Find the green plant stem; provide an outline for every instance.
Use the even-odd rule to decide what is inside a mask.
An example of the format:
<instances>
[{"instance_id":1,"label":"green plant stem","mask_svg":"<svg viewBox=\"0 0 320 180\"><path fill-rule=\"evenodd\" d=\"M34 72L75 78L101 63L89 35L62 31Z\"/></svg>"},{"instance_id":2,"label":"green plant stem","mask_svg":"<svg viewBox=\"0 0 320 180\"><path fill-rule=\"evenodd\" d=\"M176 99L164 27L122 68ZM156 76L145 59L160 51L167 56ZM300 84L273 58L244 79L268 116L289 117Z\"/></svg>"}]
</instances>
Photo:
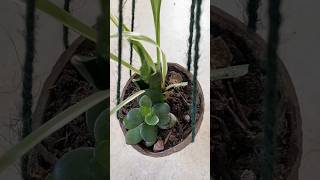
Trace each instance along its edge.
<instances>
[{"instance_id":1,"label":"green plant stem","mask_svg":"<svg viewBox=\"0 0 320 180\"><path fill-rule=\"evenodd\" d=\"M88 110L95 105L101 102L109 97L109 90L104 91L100 91L88 97L76 104L72 106L60 113L27 136L19 143L12 148L0 157L0 173L30 150L44 139L54 132L58 130L73 120L80 115Z\"/></svg>"}]
</instances>

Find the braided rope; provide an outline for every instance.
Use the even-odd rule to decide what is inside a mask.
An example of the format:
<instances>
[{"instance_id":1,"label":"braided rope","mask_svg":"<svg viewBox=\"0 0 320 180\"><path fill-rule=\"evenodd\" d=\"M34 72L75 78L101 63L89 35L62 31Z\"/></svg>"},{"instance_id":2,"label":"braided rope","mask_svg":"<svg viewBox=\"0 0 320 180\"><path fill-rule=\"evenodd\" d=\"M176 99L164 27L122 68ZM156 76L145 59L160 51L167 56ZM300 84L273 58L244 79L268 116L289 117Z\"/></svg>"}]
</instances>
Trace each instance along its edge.
<instances>
[{"instance_id":1,"label":"braided rope","mask_svg":"<svg viewBox=\"0 0 320 180\"><path fill-rule=\"evenodd\" d=\"M248 28L253 31L256 32L257 28L258 14L258 10L261 2L259 1L261 0L249 0L247 5L246 12L247 10L248 22Z\"/></svg>"},{"instance_id":2,"label":"braided rope","mask_svg":"<svg viewBox=\"0 0 320 180\"><path fill-rule=\"evenodd\" d=\"M196 33L194 51L195 52L194 57L194 62L193 66L194 70L193 78L192 97L192 112L191 116L192 120L192 142L194 142L195 136L195 126L197 107L197 84L198 66L198 61L200 57L199 48L199 44L201 36L201 28L200 24L201 12L201 8L202 0L197 0L196 9L196 16L195 23Z\"/></svg>"},{"instance_id":3,"label":"braided rope","mask_svg":"<svg viewBox=\"0 0 320 180\"><path fill-rule=\"evenodd\" d=\"M188 50L187 55L188 53L187 62L187 68L189 72L191 68L192 54L193 37L194 35L194 16L195 10L196 0L192 0L190 10L190 16L189 31L188 46Z\"/></svg>"},{"instance_id":4,"label":"braided rope","mask_svg":"<svg viewBox=\"0 0 320 180\"><path fill-rule=\"evenodd\" d=\"M118 41L118 56L119 60L118 63L118 73L117 90L117 104L121 103L120 102L120 95L121 77L121 62L120 62L122 58L122 38L123 20L123 10L122 8L123 0L119 0L119 4L118 8L119 14L119 21L118 32L119 36Z\"/></svg>"},{"instance_id":5,"label":"braided rope","mask_svg":"<svg viewBox=\"0 0 320 180\"><path fill-rule=\"evenodd\" d=\"M35 0L28 0L26 7L26 22L25 20L26 30L25 42L26 44L25 61L23 69L23 81L22 98L23 102L22 107L22 118L23 122L22 137L23 138L30 134L32 130L32 113L33 95L32 97L33 66L35 50ZM22 175L23 179L27 180L29 176L28 173L28 165L29 157L28 159L28 153L22 157L21 161L21 165Z\"/></svg>"},{"instance_id":6,"label":"braided rope","mask_svg":"<svg viewBox=\"0 0 320 180\"><path fill-rule=\"evenodd\" d=\"M136 0L132 0L132 4L131 15L131 32L135 31L134 30L135 14L135 12ZM130 65L132 65L133 53L133 45L134 44L130 43ZM132 75L132 71L130 69L129 73L130 77Z\"/></svg>"},{"instance_id":7,"label":"braided rope","mask_svg":"<svg viewBox=\"0 0 320 180\"><path fill-rule=\"evenodd\" d=\"M269 0L269 10L268 8L269 16L269 26L270 26L268 35L267 56L267 68L266 66L267 73L267 77L265 85L265 96L264 105L265 109L264 118L264 129L265 133L264 138L264 146L265 150L264 155L264 164L262 174L262 180L273 180L275 156L276 142L277 117L278 83L277 74L278 70L277 63L277 52L279 41L279 31L281 24L281 15L280 10L281 0Z\"/></svg>"},{"instance_id":8,"label":"braided rope","mask_svg":"<svg viewBox=\"0 0 320 180\"><path fill-rule=\"evenodd\" d=\"M63 43L66 50L69 46L69 28L63 25ZM65 0L64 3L64 10L67 10L65 11L70 12L70 1L72 0Z\"/></svg>"}]
</instances>

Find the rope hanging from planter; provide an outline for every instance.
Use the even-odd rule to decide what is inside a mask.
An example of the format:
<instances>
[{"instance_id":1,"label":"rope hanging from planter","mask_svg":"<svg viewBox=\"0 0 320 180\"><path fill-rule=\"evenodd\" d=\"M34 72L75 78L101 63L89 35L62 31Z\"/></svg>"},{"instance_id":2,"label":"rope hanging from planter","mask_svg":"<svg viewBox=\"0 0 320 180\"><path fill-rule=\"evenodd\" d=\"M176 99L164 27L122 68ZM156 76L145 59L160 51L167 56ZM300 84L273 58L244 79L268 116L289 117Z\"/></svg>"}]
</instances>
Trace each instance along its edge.
<instances>
[{"instance_id":1,"label":"rope hanging from planter","mask_svg":"<svg viewBox=\"0 0 320 180\"><path fill-rule=\"evenodd\" d=\"M35 48L35 0L28 0L26 7L26 22L25 20L26 29L25 44L26 42L25 60L23 70L23 78L22 101L22 122L23 120L22 138L23 138L30 134L32 130L32 110L33 98L32 93L33 71L33 67ZM21 161L21 170L23 179L28 179L28 173L27 169L28 165L28 153L22 157Z\"/></svg>"},{"instance_id":2,"label":"rope hanging from planter","mask_svg":"<svg viewBox=\"0 0 320 180\"><path fill-rule=\"evenodd\" d=\"M119 0L119 4L118 8L119 14L119 21L118 32L119 36L118 41L118 60L119 58L118 65L118 73L117 90L117 104L121 103L120 102L120 98L121 74L121 62L120 62L122 58L122 38L123 20L123 10L122 8L123 0Z\"/></svg>"},{"instance_id":3,"label":"rope hanging from planter","mask_svg":"<svg viewBox=\"0 0 320 180\"><path fill-rule=\"evenodd\" d=\"M258 14L258 10L261 2L260 1L262 0L249 0L247 5L246 12L247 10L248 22L248 28L253 31L256 32L257 28Z\"/></svg>"},{"instance_id":4,"label":"rope hanging from planter","mask_svg":"<svg viewBox=\"0 0 320 180\"><path fill-rule=\"evenodd\" d=\"M189 30L188 47L188 53L187 51L188 56L187 61L187 68L189 72L191 68L192 54L192 48L194 32L194 16L195 10L196 0L192 0L191 4L190 13L190 17Z\"/></svg>"},{"instance_id":5,"label":"rope hanging from planter","mask_svg":"<svg viewBox=\"0 0 320 180\"><path fill-rule=\"evenodd\" d=\"M69 46L69 31L68 27L67 27L63 25L63 43L66 50ZM65 0L64 3L64 10L67 10L65 11L70 12L70 1L72 0Z\"/></svg>"},{"instance_id":6,"label":"rope hanging from planter","mask_svg":"<svg viewBox=\"0 0 320 180\"><path fill-rule=\"evenodd\" d=\"M132 0L132 4L131 15L131 32L135 31L134 30L135 14L135 10L136 0ZM133 51L133 46L131 42L130 44L130 65L132 65ZM132 71L130 69L129 73L130 77L132 75Z\"/></svg>"},{"instance_id":7,"label":"rope hanging from planter","mask_svg":"<svg viewBox=\"0 0 320 180\"><path fill-rule=\"evenodd\" d=\"M196 3L196 8L195 27L195 35L194 54L194 60L193 67L194 71L193 75L193 79L192 84L193 82L192 91L192 108L191 112L192 128L192 142L194 142L195 136L195 125L196 121L197 103L197 83L198 65L198 61L200 57L199 48L199 44L201 36L201 28L200 24L201 12L201 8L202 0L197 0ZM191 45L192 47L192 44L193 43L189 44L189 50ZM192 23L191 20L190 18L190 23Z\"/></svg>"},{"instance_id":8,"label":"rope hanging from planter","mask_svg":"<svg viewBox=\"0 0 320 180\"><path fill-rule=\"evenodd\" d=\"M277 74L278 70L277 63L277 52L279 41L279 31L281 23L281 14L280 10L281 0L269 0L269 7L268 11L269 15L269 31L268 35L267 56L266 68L267 72L267 76L265 85L264 114L264 133L265 131L264 140L264 164L262 174L262 180L272 180L274 173L274 165L276 154L275 155L276 145L276 137L277 121L278 89L278 83Z\"/></svg>"}]
</instances>

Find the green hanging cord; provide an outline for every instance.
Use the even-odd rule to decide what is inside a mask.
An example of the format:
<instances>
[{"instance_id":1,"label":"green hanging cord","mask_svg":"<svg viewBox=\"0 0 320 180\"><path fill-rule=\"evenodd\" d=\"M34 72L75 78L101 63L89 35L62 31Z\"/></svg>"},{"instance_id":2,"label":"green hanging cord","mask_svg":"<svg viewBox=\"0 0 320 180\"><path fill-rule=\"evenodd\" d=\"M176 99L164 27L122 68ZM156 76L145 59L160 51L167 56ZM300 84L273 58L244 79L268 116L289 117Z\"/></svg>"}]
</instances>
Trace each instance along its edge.
<instances>
[{"instance_id":1,"label":"green hanging cord","mask_svg":"<svg viewBox=\"0 0 320 180\"><path fill-rule=\"evenodd\" d=\"M269 17L269 28L268 39L266 63L266 77L265 88L264 111L264 148L264 161L262 173L262 180L273 180L274 170L274 166L276 155L275 153L276 149L276 131L278 124L277 120L278 94L278 85L279 83L277 77L278 70L277 63L277 52L279 41L279 32L281 24L281 11L280 13L281 0L269 0L269 5L268 9Z\"/></svg>"},{"instance_id":2,"label":"green hanging cord","mask_svg":"<svg viewBox=\"0 0 320 180\"><path fill-rule=\"evenodd\" d=\"M192 54L193 37L194 35L194 15L196 0L192 0L191 5L190 11L189 30L188 46L188 50L187 55L188 53L187 62L187 68L189 72L191 68Z\"/></svg>"},{"instance_id":3,"label":"green hanging cord","mask_svg":"<svg viewBox=\"0 0 320 180\"><path fill-rule=\"evenodd\" d=\"M247 5L246 12L247 10L248 22L248 28L254 32L256 32L257 28L258 14L258 10L261 2L260 1L262 0L249 0Z\"/></svg>"},{"instance_id":4,"label":"green hanging cord","mask_svg":"<svg viewBox=\"0 0 320 180\"><path fill-rule=\"evenodd\" d=\"M199 44L201 36L201 28L200 24L201 18L201 8L202 0L197 0L196 9L196 13L195 26L196 30L195 34L196 34L195 40L194 51L195 52L194 57L194 61L193 68L194 68L192 92L192 112L191 116L192 120L192 142L194 142L195 138L195 126L196 122L197 102L197 84L198 66L198 62L200 57L199 48Z\"/></svg>"},{"instance_id":5,"label":"green hanging cord","mask_svg":"<svg viewBox=\"0 0 320 180\"><path fill-rule=\"evenodd\" d=\"M134 30L135 14L135 12L136 0L132 0L132 4L131 15L131 32L135 31ZM130 65L132 65L133 53L133 45L134 44L130 43ZM130 69L129 73L130 77L132 75L132 71Z\"/></svg>"},{"instance_id":6,"label":"green hanging cord","mask_svg":"<svg viewBox=\"0 0 320 180\"><path fill-rule=\"evenodd\" d=\"M22 98L23 102L22 109L22 119L23 123L22 138L26 137L27 135L31 133L32 129L32 112L33 98L32 94L33 70L33 66L35 50L35 0L28 0L26 7L26 19L25 23L26 27L26 33L25 40L26 46L25 57L25 61L23 69L23 81ZM22 179L29 180L28 167L29 156L27 152L22 158L21 161L21 165Z\"/></svg>"},{"instance_id":7,"label":"green hanging cord","mask_svg":"<svg viewBox=\"0 0 320 180\"><path fill-rule=\"evenodd\" d=\"M122 38L123 20L123 10L122 8L123 0L119 0L119 4L118 8L119 14L119 21L118 32L119 36L118 41L118 59L122 59ZM121 63L122 62L118 61L118 73L117 90L117 104L121 103L120 102L120 98L121 74Z\"/></svg>"},{"instance_id":8,"label":"green hanging cord","mask_svg":"<svg viewBox=\"0 0 320 180\"><path fill-rule=\"evenodd\" d=\"M69 46L69 28L63 25L63 43L66 50ZM70 1L72 0L65 0L64 3L64 10L67 10L65 11L70 12Z\"/></svg>"}]
</instances>

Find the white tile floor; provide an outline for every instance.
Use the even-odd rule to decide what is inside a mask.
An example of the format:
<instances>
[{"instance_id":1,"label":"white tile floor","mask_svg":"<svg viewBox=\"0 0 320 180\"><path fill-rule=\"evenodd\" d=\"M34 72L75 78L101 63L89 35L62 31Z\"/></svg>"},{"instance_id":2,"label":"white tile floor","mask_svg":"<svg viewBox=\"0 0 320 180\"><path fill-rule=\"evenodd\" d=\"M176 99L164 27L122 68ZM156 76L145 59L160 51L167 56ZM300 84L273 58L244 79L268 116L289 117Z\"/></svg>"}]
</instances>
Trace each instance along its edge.
<instances>
[{"instance_id":1,"label":"white tile floor","mask_svg":"<svg viewBox=\"0 0 320 180\"><path fill-rule=\"evenodd\" d=\"M210 135L209 106L209 96L210 90L208 86L209 80L209 68L208 64L210 55L209 42L209 0L203 4L203 15L201 21L202 28L201 51L201 57L199 65L199 80L204 92L205 98L205 112L203 122L194 144L191 144L183 150L170 156L156 159L142 155L129 146L125 145L124 137L115 116L111 118L111 175L112 179L127 180L139 179L140 180L174 180L178 179L191 180L209 180L210 168L210 154L209 139ZM185 66L186 59L190 4L183 0L162 1L161 22L161 46L167 56L169 62L175 62ZM151 10L149 1L137 1L136 14L136 31L154 37L154 29ZM117 64L111 63L111 97L115 97L117 75ZM125 21L128 25L130 21L130 5L126 5L125 10ZM128 71L123 70L122 88L128 78L129 78ZM111 41L111 51L117 53L117 40ZM117 13L117 1L113 0L111 9L113 13ZM124 59L128 59L128 44L124 44ZM113 107L116 101L115 98L112 98L111 107ZM113 26L110 32L116 32Z\"/></svg>"}]
</instances>

